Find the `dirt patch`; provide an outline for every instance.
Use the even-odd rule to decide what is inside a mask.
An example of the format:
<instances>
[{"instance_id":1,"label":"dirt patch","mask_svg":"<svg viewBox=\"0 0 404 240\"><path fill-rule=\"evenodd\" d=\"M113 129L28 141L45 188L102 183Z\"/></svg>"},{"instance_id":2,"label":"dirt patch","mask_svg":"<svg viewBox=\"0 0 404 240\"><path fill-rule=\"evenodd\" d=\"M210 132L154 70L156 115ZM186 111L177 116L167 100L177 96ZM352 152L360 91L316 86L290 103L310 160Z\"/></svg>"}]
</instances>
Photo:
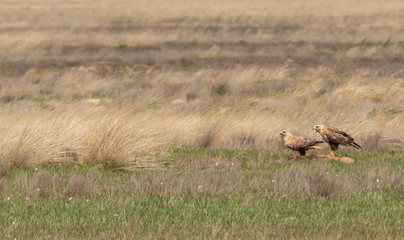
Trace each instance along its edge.
<instances>
[{"instance_id":1,"label":"dirt patch","mask_svg":"<svg viewBox=\"0 0 404 240\"><path fill-rule=\"evenodd\" d=\"M355 162L355 159L343 156L333 156L325 154L319 154L315 157L322 159L322 160L331 161L339 161L345 163L351 164Z\"/></svg>"}]
</instances>

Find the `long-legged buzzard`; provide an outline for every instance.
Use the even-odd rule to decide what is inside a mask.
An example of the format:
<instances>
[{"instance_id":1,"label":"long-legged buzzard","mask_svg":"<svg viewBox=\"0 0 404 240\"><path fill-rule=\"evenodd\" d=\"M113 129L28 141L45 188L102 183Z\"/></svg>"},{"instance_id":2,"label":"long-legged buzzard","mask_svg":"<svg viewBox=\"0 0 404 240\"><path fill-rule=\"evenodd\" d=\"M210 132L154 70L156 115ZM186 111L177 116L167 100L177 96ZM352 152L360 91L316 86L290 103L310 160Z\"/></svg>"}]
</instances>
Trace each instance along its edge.
<instances>
[{"instance_id":1,"label":"long-legged buzzard","mask_svg":"<svg viewBox=\"0 0 404 240\"><path fill-rule=\"evenodd\" d=\"M294 151L293 158L294 160L298 156L306 156L306 151L310 149L321 149L324 147L318 146L316 145L324 142L322 141L318 141L314 139L311 139L300 136L296 136L286 130L284 130L280 133L283 137L285 146L290 149Z\"/></svg>"},{"instance_id":2,"label":"long-legged buzzard","mask_svg":"<svg viewBox=\"0 0 404 240\"><path fill-rule=\"evenodd\" d=\"M317 125L312 129L314 129L321 135L325 142L326 142L330 145L331 149L331 155L334 156L334 151L337 151L339 145L348 146L350 146L360 151L361 150L361 146L357 144L351 136L337 128L329 126L321 125Z\"/></svg>"}]
</instances>

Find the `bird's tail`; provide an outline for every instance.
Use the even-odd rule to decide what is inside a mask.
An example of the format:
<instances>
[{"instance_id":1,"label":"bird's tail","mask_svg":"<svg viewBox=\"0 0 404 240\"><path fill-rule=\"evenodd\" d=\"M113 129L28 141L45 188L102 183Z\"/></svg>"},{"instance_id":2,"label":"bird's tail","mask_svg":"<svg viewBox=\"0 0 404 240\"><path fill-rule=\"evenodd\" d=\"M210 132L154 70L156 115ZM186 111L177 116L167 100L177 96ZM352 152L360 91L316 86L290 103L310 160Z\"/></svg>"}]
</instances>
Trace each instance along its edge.
<instances>
[{"instance_id":1,"label":"bird's tail","mask_svg":"<svg viewBox=\"0 0 404 240\"><path fill-rule=\"evenodd\" d=\"M314 143L310 148L311 149L324 149L324 147L315 145L318 144L325 142L323 141L317 141L315 142Z\"/></svg>"},{"instance_id":2,"label":"bird's tail","mask_svg":"<svg viewBox=\"0 0 404 240\"><path fill-rule=\"evenodd\" d=\"M351 146L353 146L356 150L361 151L361 146L355 142L353 142L352 141Z\"/></svg>"},{"instance_id":3,"label":"bird's tail","mask_svg":"<svg viewBox=\"0 0 404 240\"><path fill-rule=\"evenodd\" d=\"M324 149L324 147L320 146L313 145L315 146L311 146L310 149Z\"/></svg>"}]
</instances>

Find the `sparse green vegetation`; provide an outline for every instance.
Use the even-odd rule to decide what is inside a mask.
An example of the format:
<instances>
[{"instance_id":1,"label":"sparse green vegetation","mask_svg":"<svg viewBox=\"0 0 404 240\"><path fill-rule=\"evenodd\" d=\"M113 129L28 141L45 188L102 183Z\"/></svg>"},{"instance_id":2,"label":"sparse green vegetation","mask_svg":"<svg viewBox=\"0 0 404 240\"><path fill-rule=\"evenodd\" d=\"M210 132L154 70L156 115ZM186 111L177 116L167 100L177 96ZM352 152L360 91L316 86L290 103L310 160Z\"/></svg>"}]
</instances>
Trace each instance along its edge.
<instances>
[{"instance_id":1,"label":"sparse green vegetation","mask_svg":"<svg viewBox=\"0 0 404 240\"><path fill-rule=\"evenodd\" d=\"M128 48L128 45L124 44L121 44L117 46L116 49L119 50L124 50Z\"/></svg>"},{"instance_id":2,"label":"sparse green vegetation","mask_svg":"<svg viewBox=\"0 0 404 240\"><path fill-rule=\"evenodd\" d=\"M343 152L359 160L353 165L310 159L293 162L287 159L288 153L252 150L219 150L211 151L205 148L177 148L171 150L167 158L169 164L166 170L160 171L137 170L133 172L121 171L104 171L80 166L16 170L3 173L0 205L3 210L0 214L0 233L2 237L39 239L48 238L118 238L122 239L141 238L208 238L221 239L225 237L234 238L340 238L362 239L364 235L373 239L400 238L403 234L402 221L404 217L403 198L404 190L403 165L401 161L404 152L354 153Z\"/></svg>"}]
</instances>

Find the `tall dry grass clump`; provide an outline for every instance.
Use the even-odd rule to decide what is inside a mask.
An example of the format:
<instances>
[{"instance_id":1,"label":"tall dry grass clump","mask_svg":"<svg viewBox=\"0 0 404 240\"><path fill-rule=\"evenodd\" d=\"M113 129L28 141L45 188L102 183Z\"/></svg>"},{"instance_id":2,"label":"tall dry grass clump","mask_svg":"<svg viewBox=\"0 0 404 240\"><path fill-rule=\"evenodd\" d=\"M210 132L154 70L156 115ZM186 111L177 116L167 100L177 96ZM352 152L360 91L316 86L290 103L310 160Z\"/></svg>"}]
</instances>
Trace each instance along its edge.
<instances>
[{"instance_id":1,"label":"tall dry grass clump","mask_svg":"<svg viewBox=\"0 0 404 240\"><path fill-rule=\"evenodd\" d=\"M123 111L106 112L101 110L93 110L84 112L66 111L20 114L12 116L2 116L0 133L2 137L0 141L2 162L1 166L9 168L46 165L81 164L111 169L124 168L130 165L136 165L141 163L152 156L156 149L164 143L162 134L158 125L149 124L147 118L135 114L129 115Z\"/></svg>"}]
</instances>

